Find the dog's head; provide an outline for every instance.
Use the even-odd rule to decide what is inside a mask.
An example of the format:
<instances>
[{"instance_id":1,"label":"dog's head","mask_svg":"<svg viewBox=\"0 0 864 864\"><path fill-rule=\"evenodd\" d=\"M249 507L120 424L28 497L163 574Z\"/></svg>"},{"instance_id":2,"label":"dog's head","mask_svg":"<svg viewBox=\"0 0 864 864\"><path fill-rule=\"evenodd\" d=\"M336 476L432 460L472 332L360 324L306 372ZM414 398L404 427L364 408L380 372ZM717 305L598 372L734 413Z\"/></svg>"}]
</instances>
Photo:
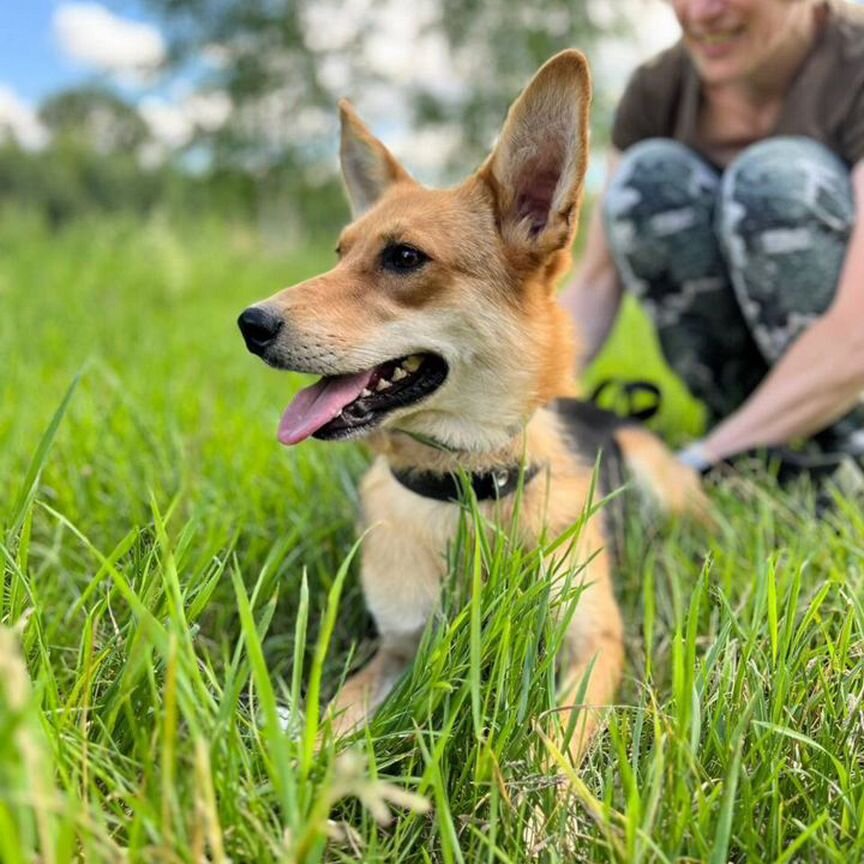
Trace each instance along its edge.
<instances>
[{"instance_id":1,"label":"dog's head","mask_svg":"<svg viewBox=\"0 0 864 864\"><path fill-rule=\"evenodd\" d=\"M430 437L450 447L474 451L495 448L511 438L537 407L568 391L574 347L566 316L554 300L555 281L569 266L586 164L590 81L586 61L578 51L566 51L546 62L511 108L496 147L477 172L455 189L433 190L416 183L345 102L341 103L341 164L355 219L339 238L337 265L329 271L246 309L238 321L249 349L277 368L322 375L321 381L299 393L282 418L278 438L287 445L311 437L347 440L377 428L396 428Z\"/></svg>"}]
</instances>

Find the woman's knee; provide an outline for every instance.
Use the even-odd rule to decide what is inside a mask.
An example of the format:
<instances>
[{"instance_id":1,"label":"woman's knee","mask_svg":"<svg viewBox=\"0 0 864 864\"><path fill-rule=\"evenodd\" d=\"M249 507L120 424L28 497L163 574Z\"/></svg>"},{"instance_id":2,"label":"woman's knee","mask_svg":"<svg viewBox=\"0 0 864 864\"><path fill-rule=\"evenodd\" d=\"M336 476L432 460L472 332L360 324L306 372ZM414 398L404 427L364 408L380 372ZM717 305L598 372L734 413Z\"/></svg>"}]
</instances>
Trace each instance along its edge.
<instances>
[{"instance_id":1,"label":"woman's knee","mask_svg":"<svg viewBox=\"0 0 864 864\"><path fill-rule=\"evenodd\" d=\"M644 265L636 268L650 271L658 267L663 269L670 255L681 261L681 246L706 250L697 258L710 260L718 254L713 229L715 203L719 181L718 175L700 157L680 143L669 139L648 139L637 144L625 152L604 197L603 212L609 245L618 261L637 259Z\"/></svg>"},{"instance_id":2,"label":"woman's knee","mask_svg":"<svg viewBox=\"0 0 864 864\"><path fill-rule=\"evenodd\" d=\"M633 213L645 215L660 213L692 204L713 209L713 201L719 182L718 176L696 153L677 141L663 138L652 138L639 142L627 150L622 156L617 170L609 185L604 201L604 210L607 220L624 218Z\"/></svg>"},{"instance_id":3,"label":"woman's knee","mask_svg":"<svg viewBox=\"0 0 864 864\"><path fill-rule=\"evenodd\" d=\"M748 148L730 164L722 178L718 207L718 231L725 248L733 254L742 234L759 235L766 250L777 248L794 248L811 240L805 229L812 228L846 240L851 232L855 219L854 200L849 170L838 156L817 141L802 137L778 137L764 140Z\"/></svg>"},{"instance_id":4,"label":"woman's knee","mask_svg":"<svg viewBox=\"0 0 864 864\"><path fill-rule=\"evenodd\" d=\"M808 323L827 309L833 299L855 218L854 201L849 171L839 158L814 140L803 138L771 138L749 148L730 165L722 180L718 206L718 235L728 263L730 277L745 317L765 358L775 362Z\"/></svg>"}]
</instances>

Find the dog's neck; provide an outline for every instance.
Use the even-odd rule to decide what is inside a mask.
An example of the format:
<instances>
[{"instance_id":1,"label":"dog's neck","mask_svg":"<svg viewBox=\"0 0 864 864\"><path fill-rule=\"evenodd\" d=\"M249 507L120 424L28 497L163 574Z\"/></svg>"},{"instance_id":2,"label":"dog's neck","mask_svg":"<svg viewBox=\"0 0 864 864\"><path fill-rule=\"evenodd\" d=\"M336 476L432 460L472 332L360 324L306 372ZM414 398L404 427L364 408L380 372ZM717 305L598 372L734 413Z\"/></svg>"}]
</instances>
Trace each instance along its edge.
<instances>
[{"instance_id":1,"label":"dog's neck","mask_svg":"<svg viewBox=\"0 0 864 864\"><path fill-rule=\"evenodd\" d=\"M444 474L461 470L476 473L486 473L524 463L528 465L545 462L551 447L557 450L560 434L552 411L545 408L536 411L523 427L513 430L512 436L502 445L493 449L469 450L454 449L435 441L394 429L382 431L369 440L374 450L385 457L391 468L396 471L412 470Z\"/></svg>"},{"instance_id":2,"label":"dog's neck","mask_svg":"<svg viewBox=\"0 0 864 864\"><path fill-rule=\"evenodd\" d=\"M572 322L561 306L553 302L548 307L548 315L538 339L546 338L546 347L539 355L547 359L541 364L544 371L541 379L534 383L538 394L526 421L502 432L500 436L489 436L475 447L467 446L450 447L447 442L426 439L397 428L381 429L368 440L373 450L384 456L394 471L410 470L447 474L459 470L480 474L523 464L542 464L548 461L550 454L562 452L566 446L554 411L549 407L557 397L577 397L580 394L573 376L575 347L577 343ZM501 443L488 444L489 437ZM546 274L554 281L555 273ZM560 260L570 261L565 255Z\"/></svg>"}]
</instances>

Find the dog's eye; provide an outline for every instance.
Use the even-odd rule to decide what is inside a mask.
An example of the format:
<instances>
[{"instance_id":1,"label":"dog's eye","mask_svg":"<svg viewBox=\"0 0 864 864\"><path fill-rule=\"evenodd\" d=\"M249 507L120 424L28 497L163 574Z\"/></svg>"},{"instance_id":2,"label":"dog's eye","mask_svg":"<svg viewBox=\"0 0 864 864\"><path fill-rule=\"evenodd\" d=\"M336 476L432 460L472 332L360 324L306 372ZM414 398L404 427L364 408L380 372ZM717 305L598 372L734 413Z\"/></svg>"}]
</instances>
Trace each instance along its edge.
<instances>
[{"instance_id":1,"label":"dog's eye","mask_svg":"<svg viewBox=\"0 0 864 864\"><path fill-rule=\"evenodd\" d=\"M417 270L431 259L420 250L406 244L391 244L382 251L381 261L383 268L399 273L406 273Z\"/></svg>"}]
</instances>

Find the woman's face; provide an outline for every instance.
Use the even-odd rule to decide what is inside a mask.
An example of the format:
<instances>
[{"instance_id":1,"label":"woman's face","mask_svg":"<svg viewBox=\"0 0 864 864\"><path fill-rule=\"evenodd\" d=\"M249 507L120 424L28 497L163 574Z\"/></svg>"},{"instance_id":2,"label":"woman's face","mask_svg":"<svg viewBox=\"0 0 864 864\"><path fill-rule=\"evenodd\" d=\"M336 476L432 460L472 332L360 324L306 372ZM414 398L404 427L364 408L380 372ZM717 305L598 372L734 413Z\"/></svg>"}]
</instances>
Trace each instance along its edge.
<instances>
[{"instance_id":1,"label":"woman's face","mask_svg":"<svg viewBox=\"0 0 864 864\"><path fill-rule=\"evenodd\" d=\"M786 42L799 38L813 10L810 0L670 0L681 26L686 47L694 62L703 81L715 84L746 80L758 74L784 46Z\"/></svg>"}]
</instances>

